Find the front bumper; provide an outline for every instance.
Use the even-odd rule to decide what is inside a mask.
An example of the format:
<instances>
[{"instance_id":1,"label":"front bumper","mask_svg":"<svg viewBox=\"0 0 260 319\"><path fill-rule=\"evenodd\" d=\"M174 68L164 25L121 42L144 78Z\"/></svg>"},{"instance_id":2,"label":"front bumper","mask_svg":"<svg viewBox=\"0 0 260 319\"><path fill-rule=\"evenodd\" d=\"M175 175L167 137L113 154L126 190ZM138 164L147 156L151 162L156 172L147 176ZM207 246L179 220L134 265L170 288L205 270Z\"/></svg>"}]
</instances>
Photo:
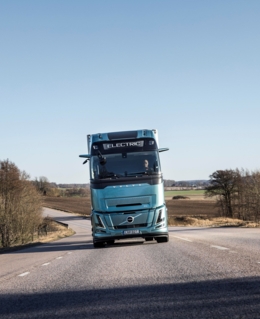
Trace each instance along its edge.
<instances>
[{"instance_id":1,"label":"front bumper","mask_svg":"<svg viewBox=\"0 0 260 319\"><path fill-rule=\"evenodd\" d=\"M164 237L168 237L168 230L169 229L165 228L158 231L148 232L150 231L145 230L140 230L140 234L138 234L124 235L122 231L119 233L114 233L106 234L108 233L100 234L93 234L93 241L94 243L101 242L105 242L113 240L120 240L134 238L153 238Z\"/></svg>"}]
</instances>

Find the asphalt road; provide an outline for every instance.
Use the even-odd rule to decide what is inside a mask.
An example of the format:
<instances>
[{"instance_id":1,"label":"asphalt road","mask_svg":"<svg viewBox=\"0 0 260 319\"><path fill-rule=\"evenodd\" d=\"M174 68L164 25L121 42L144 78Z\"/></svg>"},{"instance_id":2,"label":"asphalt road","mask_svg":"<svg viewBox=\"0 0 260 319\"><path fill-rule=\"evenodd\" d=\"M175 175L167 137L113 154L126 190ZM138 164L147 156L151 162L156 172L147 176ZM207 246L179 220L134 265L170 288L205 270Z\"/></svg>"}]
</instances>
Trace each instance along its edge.
<instances>
[{"instance_id":1,"label":"asphalt road","mask_svg":"<svg viewBox=\"0 0 260 319\"><path fill-rule=\"evenodd\" d=\"M170 227L170 243L143 242L143 240L133 240L117 241L114 245L94 250L91 241L91 227L89 221L70 214L45 209L45 213L69 224L77 232L74 236L50 243L6 254L0 256L0 318L150 318L260 318L260 229L224 228L194 228Z\"/></svg>"}]
</instances>

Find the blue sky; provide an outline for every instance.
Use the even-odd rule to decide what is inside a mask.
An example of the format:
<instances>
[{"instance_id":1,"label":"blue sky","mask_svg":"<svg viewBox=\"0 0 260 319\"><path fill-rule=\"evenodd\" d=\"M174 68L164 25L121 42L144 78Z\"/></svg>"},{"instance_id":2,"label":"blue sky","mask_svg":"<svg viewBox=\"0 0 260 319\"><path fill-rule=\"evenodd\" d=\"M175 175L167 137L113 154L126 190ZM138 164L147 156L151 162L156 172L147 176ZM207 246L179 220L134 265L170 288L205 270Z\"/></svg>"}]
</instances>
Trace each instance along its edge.
<instances>
[{"instance_id":1,"label":"blue sky","mask_svg":"<svg viewBox=\"0 0 260 319\"><path fill-rule=\"evenodd\" d=\"M59 183L85 183L89 181L88 168L77 155L87 152L86 134L157 127L159 133L160 147L169 147L171 151L160 154L165 179L183 180L192 179L206 179L217 169L243 168L254 170L259 169L260 149L258 143L260 128L260 1L256 0L169 0L114 1L48 0L40 1L0 1L0 161L9 158L21 169L29 173L32 179L39 176L45 176L51 181Z\"/></svg>"}]
</instances>

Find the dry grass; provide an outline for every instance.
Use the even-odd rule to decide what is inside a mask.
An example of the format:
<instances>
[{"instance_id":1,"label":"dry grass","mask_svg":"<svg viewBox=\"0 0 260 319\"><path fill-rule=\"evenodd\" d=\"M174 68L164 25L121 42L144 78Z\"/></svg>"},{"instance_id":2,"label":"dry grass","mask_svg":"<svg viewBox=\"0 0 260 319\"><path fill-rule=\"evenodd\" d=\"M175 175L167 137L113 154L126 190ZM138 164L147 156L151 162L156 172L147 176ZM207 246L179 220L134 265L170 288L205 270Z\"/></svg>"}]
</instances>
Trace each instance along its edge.
<instances>
[{"instance_id":1,"label":"dry grass","mask_svg":"<svg viewBox=\"0 0 260 319\"><path fill-rule=\"evenodd\" d=\"M25 244L21 244L17 243L11 246L12 247L4 248L0 247L0 254L26 247L30 246L35 244L44 243L55 241L59 239L71 236L75 233L72 229L68 228L64 225L60 224L49 218L48 219L47 224L48 222L47 235L43 230L40 234L36 233L34 235L34 240L29 241ZM46 219L44 219L44 224L46 221Z\"/></svg>"},{"instance_id":2,"label":"dry grass","mask_svg":"<svg viewBox=\"0 0 260 319\"><path fill-rule=\"evenodd\" d=\"M62 238L71 236L75 233L72 229L68 228L65 226L54 221L55 220L50 220L48 224L48 228L47 235L45 234L39 234L41 235L37 238L36 238L34 242L43 243L54 241Z\"/></svg>"},{"instance_id":3,"label":"dry grass","mask_svg":"<svg viewBox=\"0 0 260 319\"><path fill-rule=\"evenodd\" d=\"M259 224L254 223L246 221L243 221L239 219L224 218L222 217L208 218L204 215L205 216L169 216L169 225L174 226L184 226L205 227L246 227L250 228L255 227L259 227Z\"/></svg>"}]
</instances>

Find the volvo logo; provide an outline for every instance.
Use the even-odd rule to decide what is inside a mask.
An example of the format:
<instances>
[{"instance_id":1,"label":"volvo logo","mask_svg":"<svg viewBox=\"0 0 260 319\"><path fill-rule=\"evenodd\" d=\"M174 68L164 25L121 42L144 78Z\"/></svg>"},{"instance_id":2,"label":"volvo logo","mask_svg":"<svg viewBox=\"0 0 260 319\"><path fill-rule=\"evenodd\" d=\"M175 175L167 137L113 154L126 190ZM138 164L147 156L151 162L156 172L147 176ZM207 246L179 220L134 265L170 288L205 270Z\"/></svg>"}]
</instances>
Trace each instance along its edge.
<instances>
[{"instance_id":1,"label":"volvo logo","mask_svg":"<svg viewBox=\"0 0 260 319\"><path fill-rule=\"evenodd\" d=\"M130 224L131 223L134 221L134 217L130 216L127 218L127 220Z\"/></svg>"}]
</instances>

